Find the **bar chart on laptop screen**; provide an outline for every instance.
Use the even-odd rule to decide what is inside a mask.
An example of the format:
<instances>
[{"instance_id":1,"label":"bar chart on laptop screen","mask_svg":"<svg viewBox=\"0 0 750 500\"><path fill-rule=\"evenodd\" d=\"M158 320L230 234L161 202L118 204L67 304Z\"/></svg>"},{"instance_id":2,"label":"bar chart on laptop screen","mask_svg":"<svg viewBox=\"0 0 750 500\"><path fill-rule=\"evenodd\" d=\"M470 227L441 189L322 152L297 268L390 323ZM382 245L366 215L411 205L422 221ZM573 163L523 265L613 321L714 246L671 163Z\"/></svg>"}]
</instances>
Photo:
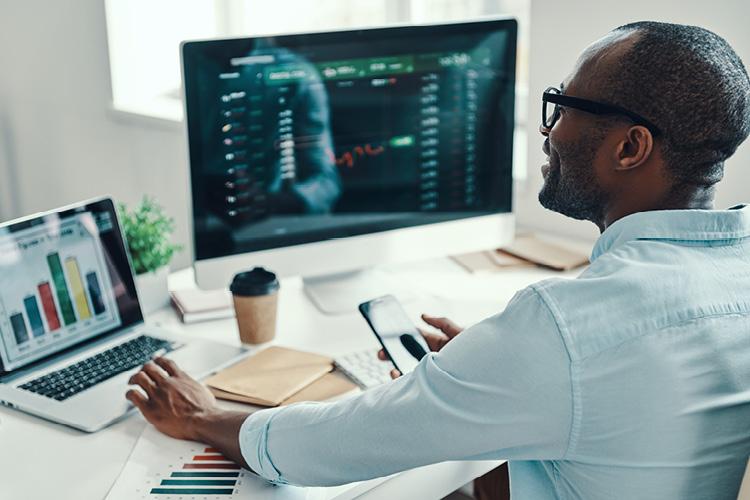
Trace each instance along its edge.
<instances>
[{"instance_id":1,"label":"bar chart on laptop screen","mask_svg":"<svg viewBox=\"0 0 750 500\"><path fill-rule=\"evenodd\" d=\"M22 359L26 353L38 353L40 349L51 348L79 337L113 328L119 324L119 316L101 243L97 235L96 224L90 214L81 214L61 221L57 220L52 224L41 224L13 233L0 235L0 271L2 278L0 289L0 328L8 359Z\"/></svg>"}]
</instances>

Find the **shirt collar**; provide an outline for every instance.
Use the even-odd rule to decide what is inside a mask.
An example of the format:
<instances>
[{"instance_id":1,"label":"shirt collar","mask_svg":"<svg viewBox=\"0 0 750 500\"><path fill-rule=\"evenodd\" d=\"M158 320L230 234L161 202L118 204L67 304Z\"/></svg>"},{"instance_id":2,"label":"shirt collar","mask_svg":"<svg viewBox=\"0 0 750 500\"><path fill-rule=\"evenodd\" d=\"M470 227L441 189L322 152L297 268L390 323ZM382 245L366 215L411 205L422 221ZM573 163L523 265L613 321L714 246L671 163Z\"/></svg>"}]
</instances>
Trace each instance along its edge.
<instances>
[{"instance_id":1,"label":"shirt collar","mask_svg":"<svg viewBox=\"0 0 750 500\"><path fill-rule=\"evenodd\" d=\"M591 263L600 256L630 241L644 239L695 241L728 240L750 237L750 205L739 205L726 210L667 210L640 212L629 215L615 222L604 231L596 242L591 255Z\"/></svg>"}]
</instances>

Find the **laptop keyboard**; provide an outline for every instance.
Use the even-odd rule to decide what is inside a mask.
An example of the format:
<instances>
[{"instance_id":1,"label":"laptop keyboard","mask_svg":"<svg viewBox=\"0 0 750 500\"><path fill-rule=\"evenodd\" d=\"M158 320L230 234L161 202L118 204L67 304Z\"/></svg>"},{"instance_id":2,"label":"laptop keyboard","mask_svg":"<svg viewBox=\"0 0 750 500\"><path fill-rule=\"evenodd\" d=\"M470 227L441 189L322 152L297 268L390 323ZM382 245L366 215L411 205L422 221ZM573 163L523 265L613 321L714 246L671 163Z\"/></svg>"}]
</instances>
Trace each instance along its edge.
<instances>
[{"instance_id":1,"label":"laptop keyboard","mask_svg":"<svg viewBox=\"0 0 750 500\"><path fill-rule=\"evenodd\" d=\"M152 358L153 354L162 349L169 348L170 341L143 335L60 370L52 372L21 385L20 388L59 401L63 401L99 383L145 363Z\"/></svg>"}]
</instances>

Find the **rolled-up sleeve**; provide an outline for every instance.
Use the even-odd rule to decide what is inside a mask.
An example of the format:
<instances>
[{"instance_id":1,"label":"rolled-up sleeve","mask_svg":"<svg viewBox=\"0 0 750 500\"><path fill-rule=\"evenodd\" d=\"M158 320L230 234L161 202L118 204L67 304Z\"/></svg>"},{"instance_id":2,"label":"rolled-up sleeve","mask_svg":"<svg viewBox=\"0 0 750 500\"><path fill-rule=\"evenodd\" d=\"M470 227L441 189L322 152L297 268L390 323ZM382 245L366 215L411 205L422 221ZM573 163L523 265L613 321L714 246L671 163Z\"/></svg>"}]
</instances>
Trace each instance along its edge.
<instances>
[{"instance_id":1,"label":"rolled-up sleeve","mask_svg":"<svg viewBox=\"0 0 750 500\"><path fill-rule=\"evenodd\" d=\"M555 320L545 302L533 288L527 288L516 295L504 311L466 330L452 341L439 353L426 356L414 371L393 382L334 403L307 403L257 412L244 422L239 435L241 451L248 464L256 473L274 482L313 486L330 486L382 476L423 465L449 460L490 459L517 459L522 460L562 458L566 452L571 428L573 407L569 357Z\"/></svg>"}]
</instances>

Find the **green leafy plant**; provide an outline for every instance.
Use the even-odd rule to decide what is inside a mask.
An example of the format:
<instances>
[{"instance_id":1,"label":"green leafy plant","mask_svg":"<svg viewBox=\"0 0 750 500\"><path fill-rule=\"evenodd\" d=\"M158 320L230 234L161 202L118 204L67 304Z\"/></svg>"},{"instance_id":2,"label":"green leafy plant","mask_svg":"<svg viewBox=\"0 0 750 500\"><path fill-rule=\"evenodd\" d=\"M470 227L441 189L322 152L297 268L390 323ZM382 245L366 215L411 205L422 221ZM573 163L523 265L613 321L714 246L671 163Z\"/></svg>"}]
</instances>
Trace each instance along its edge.
<instances>
[{"instance_id":1,"label":"green leafy plant","mask_svg":"<svg viewBox=\"0 0 750 500\"><path fill-rule=\"evenodd\" d=\"M130 211L124 203L118 203L118 215L129 249L133 266L137 275L149 272L154 272L161 267L169 264L175 252L182 250L182 246L170 243L169 236L174 232L174 219L165 214L162 206L152 198L145 195L140 204Z\"/></svg>"}]
</instances>

